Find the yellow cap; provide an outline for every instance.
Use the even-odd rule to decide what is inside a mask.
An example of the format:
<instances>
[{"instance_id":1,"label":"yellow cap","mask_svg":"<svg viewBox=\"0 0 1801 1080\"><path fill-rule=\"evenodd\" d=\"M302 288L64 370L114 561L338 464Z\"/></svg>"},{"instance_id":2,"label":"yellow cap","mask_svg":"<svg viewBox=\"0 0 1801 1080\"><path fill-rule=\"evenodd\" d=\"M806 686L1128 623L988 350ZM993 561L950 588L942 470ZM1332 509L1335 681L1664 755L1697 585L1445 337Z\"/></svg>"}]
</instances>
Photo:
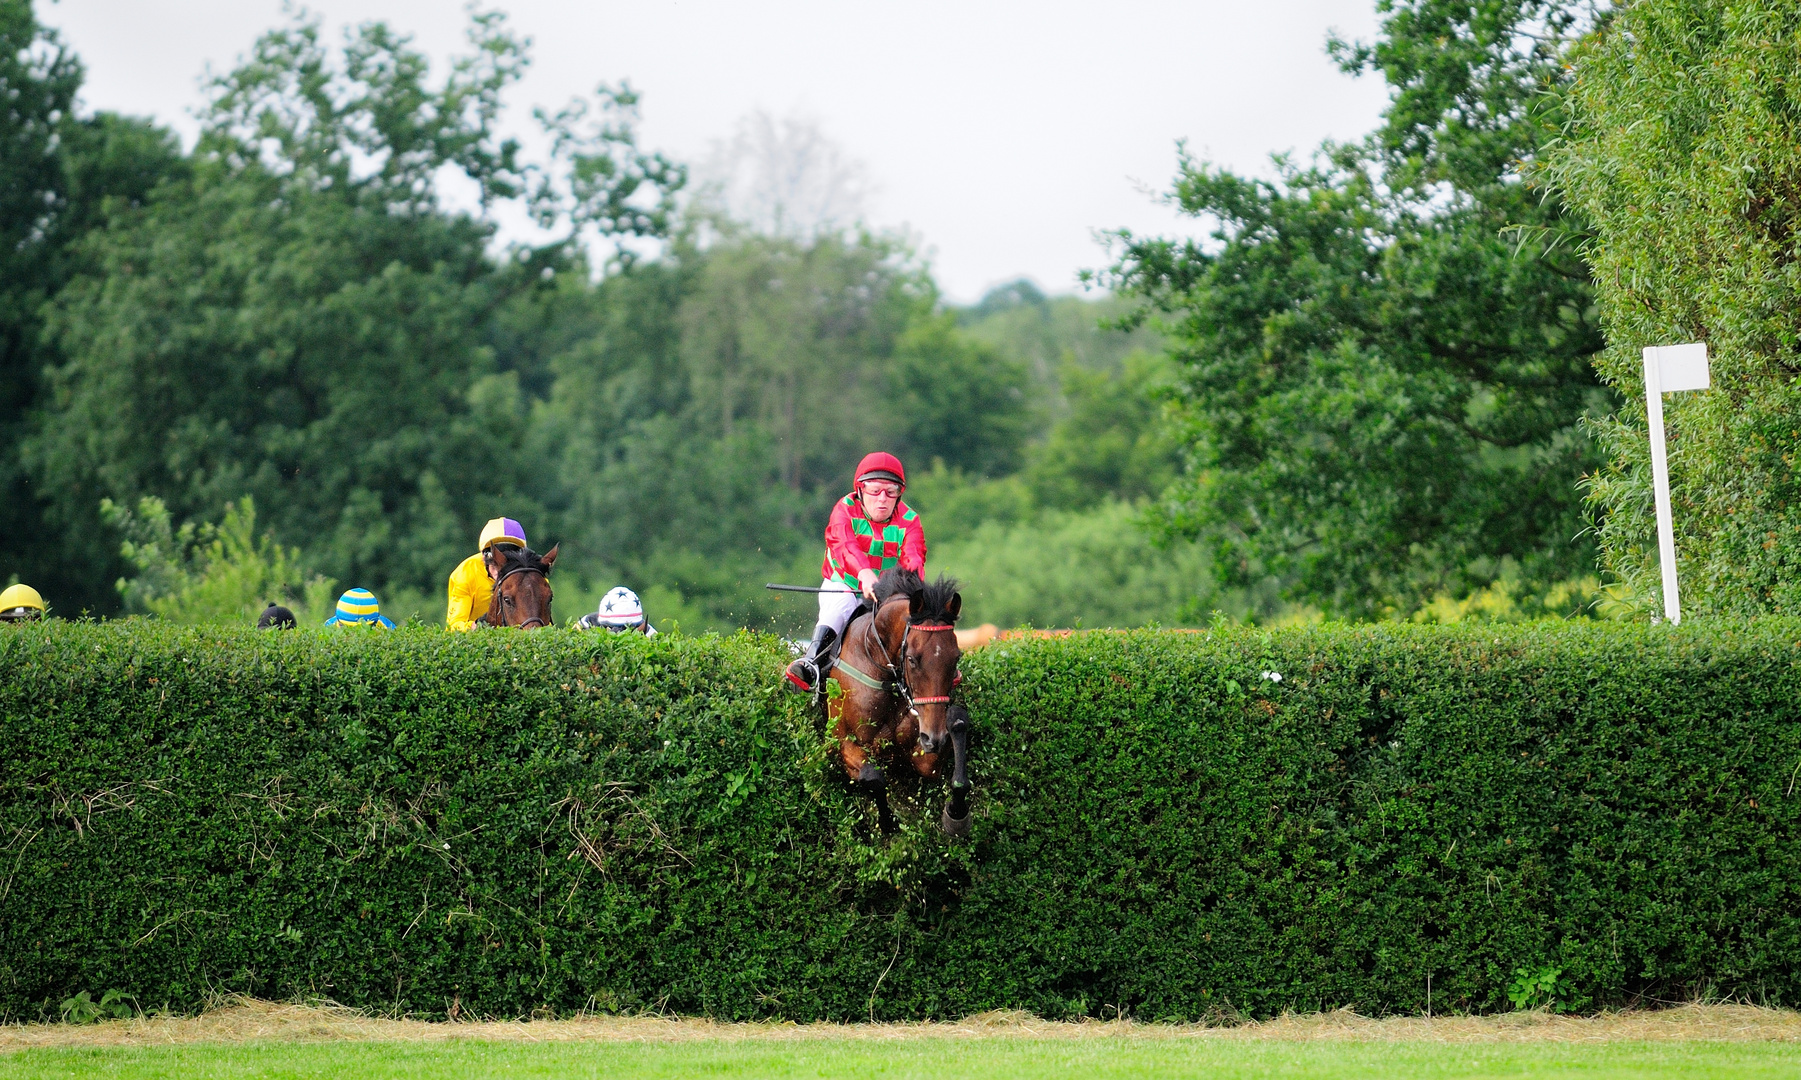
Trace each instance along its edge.
<instances>
[{"instance_id":1,"label":"yellow cap","mask_svg":"<svg viewBox=\"0 0 1801 1080\"><path fill-rule=\"evenodd\" d=\"M20 607L29 607L42 611L46 609L41 595L33 588L22 583L13 585L0 592L0 612Z\"/></svg>"},{"instance_id":2,"label":"yellow cap","mask_svg":"<svg viewBox=\"0 0 1801 1080\"><path fill-rule=\"evenodd\" d=\"M507 543L522 547L528 546L522 526L516 521L506 518L496 518L487 522L480 535L478 550L486 551L494 543Z\"/></svg>"}]
</instances>

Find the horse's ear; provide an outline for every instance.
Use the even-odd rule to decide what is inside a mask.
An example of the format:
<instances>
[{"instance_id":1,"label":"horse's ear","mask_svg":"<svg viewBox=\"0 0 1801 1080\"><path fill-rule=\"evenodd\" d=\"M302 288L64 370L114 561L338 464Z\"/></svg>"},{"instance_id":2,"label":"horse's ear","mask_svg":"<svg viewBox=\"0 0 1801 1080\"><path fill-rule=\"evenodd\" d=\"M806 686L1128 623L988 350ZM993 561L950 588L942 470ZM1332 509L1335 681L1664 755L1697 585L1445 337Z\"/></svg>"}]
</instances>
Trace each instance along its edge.
<instances>
[{"instance_id":1,"label":"horse's ear","mask_svg":"<svg viewBox=\"0 0 1801 1080\"><path fill-rule=\"evenodd\" d=\"M961 603L961 597L960 592L954 592L945 607L946 621L950 623L955 623L960 615Z\"/></svg>"},{"instance_id":2,"label":"horse's ear","mask_svg":"<svg viewBox=\"0 0 1801 1080\"><path fill-rule=\"evenodd\" d=\"M541 561L546 571L548 571L554 566L560 546L560 541L541 557Z\"/></svg>"},{"instance_id":3,"label":"horse's ear","mask_svg":"<svg viewBox=\"0 0 1801 1080\"><path fill-rule=\"evenodd\" d=\"M909 593L908 597L910 606L909 619L916 619L921 613L925 600L925 594L923 590L916 590Z\"/></svg>"}]
</instances>

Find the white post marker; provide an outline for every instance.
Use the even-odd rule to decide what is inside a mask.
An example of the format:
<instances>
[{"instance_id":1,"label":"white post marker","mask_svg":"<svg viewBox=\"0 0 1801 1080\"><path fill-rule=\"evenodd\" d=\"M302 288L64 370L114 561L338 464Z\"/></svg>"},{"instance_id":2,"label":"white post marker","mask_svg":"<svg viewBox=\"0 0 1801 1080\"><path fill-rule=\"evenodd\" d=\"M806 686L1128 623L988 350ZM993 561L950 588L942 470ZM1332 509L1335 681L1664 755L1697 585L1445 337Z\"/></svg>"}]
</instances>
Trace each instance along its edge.
<instances>
[{"instance_id":1,"label":"white post marker","mask_svg":"<svg viewBox=\"0 0 1801 1080\"><path fill-rule=\"evenodd\" d=\"M1643 351L1647 412L1652 459L1656 514L1665 616L1673 626L1681 622L1662 398L1663 393L1710 388L1710 373L1706 343L1677 345L1644 347Z\"/></svg>"}]
</instances>

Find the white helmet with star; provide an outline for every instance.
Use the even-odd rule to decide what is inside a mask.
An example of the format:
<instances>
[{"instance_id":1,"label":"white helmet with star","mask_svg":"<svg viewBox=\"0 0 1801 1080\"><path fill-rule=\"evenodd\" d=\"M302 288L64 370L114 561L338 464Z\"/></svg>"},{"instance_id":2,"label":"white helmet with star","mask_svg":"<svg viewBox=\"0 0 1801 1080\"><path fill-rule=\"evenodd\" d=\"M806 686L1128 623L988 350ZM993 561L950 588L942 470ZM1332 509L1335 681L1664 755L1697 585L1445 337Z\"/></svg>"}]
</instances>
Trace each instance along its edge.
<instances>
[{"instance_id":1,"label":"white helmet with star","mask_svg":"<svg viewBox=\"0 0 1801 1080\"><path fill-rule=\"evenodd\" d=\"M639 597L631 590L622 586L611 589L602 599L596 612L582 617L580 623L584 628L605 629L617 632L624 631L638 631L649 632L646 626L646 619Z\"/></svg>"}]
</instances>

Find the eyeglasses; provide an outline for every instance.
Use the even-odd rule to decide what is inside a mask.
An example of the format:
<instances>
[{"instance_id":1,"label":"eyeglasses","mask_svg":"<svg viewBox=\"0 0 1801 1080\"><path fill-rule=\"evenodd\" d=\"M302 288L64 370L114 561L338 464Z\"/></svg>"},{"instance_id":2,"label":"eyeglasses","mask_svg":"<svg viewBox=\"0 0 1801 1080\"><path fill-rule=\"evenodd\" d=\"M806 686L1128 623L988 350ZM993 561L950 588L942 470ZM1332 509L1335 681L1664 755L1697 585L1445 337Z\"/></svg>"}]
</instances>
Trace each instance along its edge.
<instances>
[{"instance_id":1,"label":"eyeglasses","mask_svg":"<svg viewBox=\"0 0 1801 1080\"><path fill-rule=\"evenodd\" d=\"M889 483L873 482L865 481L861 487L863 494L869 496L891 498L898 497L901 490L899 486Z\"/></svg>"}]
</instances>

